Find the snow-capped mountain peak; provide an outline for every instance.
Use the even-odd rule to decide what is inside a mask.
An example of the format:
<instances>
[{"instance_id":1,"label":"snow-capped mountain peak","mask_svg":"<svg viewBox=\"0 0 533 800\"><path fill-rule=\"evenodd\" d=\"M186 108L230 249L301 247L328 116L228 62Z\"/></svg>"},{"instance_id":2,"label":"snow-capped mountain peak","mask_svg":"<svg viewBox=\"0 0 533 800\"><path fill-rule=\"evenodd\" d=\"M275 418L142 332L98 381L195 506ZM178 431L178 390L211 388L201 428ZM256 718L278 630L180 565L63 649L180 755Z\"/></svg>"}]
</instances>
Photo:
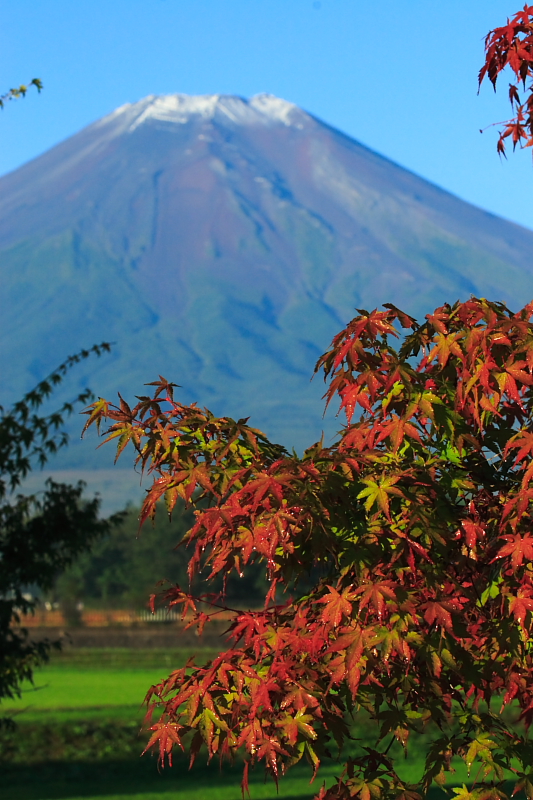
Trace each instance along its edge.
<instances>
[{"instance_id":1,"label":"snow-capped mountain peak","mask_svg":"<svg viewBox=\"0 0 533 800\"><path fill-rule=\"evenodd\" d=\"M261 125L282 124L301 128L302 123L307 115L294 104L270 94L263 93L255 96L248 100L238 96L217 94L209 95L195 95L177 94L156 96L151 95L135 103L125 104L100 121L101 126L111 122L118 124L121 130L127 129L131 132L147 121L180 124L185 124L193 120L211 120L215 118L221 122L249 125Z\"/></svg>"}]
</instances>

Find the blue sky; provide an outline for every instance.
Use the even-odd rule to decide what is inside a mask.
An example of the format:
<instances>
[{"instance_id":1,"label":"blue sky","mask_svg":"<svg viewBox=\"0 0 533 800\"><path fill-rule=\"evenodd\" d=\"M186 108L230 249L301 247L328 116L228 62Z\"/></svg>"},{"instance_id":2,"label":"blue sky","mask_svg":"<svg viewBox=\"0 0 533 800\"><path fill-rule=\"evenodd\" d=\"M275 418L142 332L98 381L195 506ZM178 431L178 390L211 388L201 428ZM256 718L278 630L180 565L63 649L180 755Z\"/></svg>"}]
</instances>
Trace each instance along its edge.
<instances>
[{"instance_id":1,"label":"blue sky","mask_svg":"<svg viewBox=\"0 0 533 800\"><path fill-rule=\"evenodd\" d=\"M0 174L10 171L120 105L150 94L181 92L193 94L224 93L248 96L267 91L290 100L393 160L467 200L500 215L533 228L533 171L530 151L518 153L502 163L496 153L496 128L480 134L479 129L509 116L505 78L496 97L488 84L477 97L477 74L483 59L483 39L488 30L501 24L522 5L521 0L381 0L197 0L9 0L4 0L0 16L0 90L39 76L46 85L43 93L9 105L0 115Z\"/></svg>"}]
</instances>

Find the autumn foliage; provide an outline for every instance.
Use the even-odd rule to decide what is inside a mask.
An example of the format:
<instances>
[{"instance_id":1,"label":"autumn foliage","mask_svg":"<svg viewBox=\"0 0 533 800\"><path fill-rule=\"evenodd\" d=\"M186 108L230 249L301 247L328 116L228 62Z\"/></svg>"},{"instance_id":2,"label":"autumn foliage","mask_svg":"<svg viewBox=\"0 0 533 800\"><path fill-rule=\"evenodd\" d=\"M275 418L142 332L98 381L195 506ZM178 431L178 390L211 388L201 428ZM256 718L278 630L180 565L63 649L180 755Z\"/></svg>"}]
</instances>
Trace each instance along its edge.
<instances>
[{"instance_id":1,"label":"autumn foliage","mask_svg":"<svg viewBox=\"0 0 533 800\"><path fill-rule=\"evenodd\" d=\"M249 769L261 763L276 781L303 758L317 775L322 761L339 758L338 782L316 789L320 800L423 797L434 783L443 785L458 758L465 761L475 788L456 790L461 797L503 797L504 778L533 796L532 745L508 716L514 711L527 729L533 718L533 423L533 303L514 315L504 305L474 298L467 302L441 306L421 324L389 304L383 311L361 312L336 338L317 366L328 382L326 402L339 402L347 421L333 446L316 443L301 456L291 455L242 420L236 422L176 401L173 385L162 379L131 409L123 399L117 407L101 400L90 407L87 425L111 422L105 441L117 440L119 455L130 441L135 446L139 465L154 476L141 513L143 521L155 514L158 501L164 497L170 513L179 498L195 508L195 522L184 538L191 550L189 573L211 576L245 572L252 562L263 563L271 587L261 611L232 610L227 651L203 666L189 664L149 690L150 748L157 748L163 762L175 748L190 749L191 763L204 747L210 759L244 757L243 789L247 790ZM201 628L224 606L224 597L192 597L186 587L171 586L161 599ZM401 779L401 759L392 757L400 744L407 752L414 738L425 743L425 768L416 783ZM364 719L364 742L350 738ZM311 591L298 589L301 578L315 581Z\"/></svg>"},{"instance_id":2,"label":"autumn foliage","mask_svg":"<svg viewBox=\"0 0 533 800\"><path fill-rule=\"evenodd\" d=\"M499 153L505 156L506 140L510 139L514 150L518 144L521 147L533 147L533 5L526 5L509 20L506 25L495 29L487 34L485 42L486 60L479 74L479 86L487 76L495 89L501 72L508 66L514 76L514 82L509 85L509 98L514 115L513 118L504 123L504 128L500 132L497 147ZM525 98L520 93L521 91L528 94Z\"/></svg>"}]
</instances>

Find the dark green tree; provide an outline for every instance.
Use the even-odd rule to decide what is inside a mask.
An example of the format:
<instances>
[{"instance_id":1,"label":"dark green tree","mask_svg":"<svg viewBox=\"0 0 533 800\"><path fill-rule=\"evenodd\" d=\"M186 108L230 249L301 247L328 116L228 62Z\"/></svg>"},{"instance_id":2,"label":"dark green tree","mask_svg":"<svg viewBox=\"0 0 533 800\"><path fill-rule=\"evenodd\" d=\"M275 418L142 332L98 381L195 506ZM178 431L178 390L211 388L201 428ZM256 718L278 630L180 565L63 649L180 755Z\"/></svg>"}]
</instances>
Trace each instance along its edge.
<instances>
[{"instance_id":1,"label":"dark green tree","mask_svg":"<svg viewBox=\"0 0 533 800\"><path fill-rule=\"evenodd\" d=\"M84 391L71 403L65 403L57 412L42 414L42 406L70 368L93 353L99 355L109 350L109 344L103 343L70 357L35 388L7 410L0 406L0 701L20 695L21 682L32 678L34 668L47 660L51 648L59 645L50 641L33 642L21 624L22 616L32 612L36 602L27 592L28 587L40 590L49 589L63 570L98 538L108 532L122 515L116 515L108 520L98 519L99 499L85 500L82 496L84 485L81 481L74 486L47 480L44 491L36 495L14 494L22 481L35 466L43 466L56 451L67 444L68 437L64 429L64 421L77 405L86 403L92 397L89 390Z\"/></svg>"},{"instance_id":2,"label":"dark green tree","mask_svg":"<svg viewBox=\"0 0 533 800\"><path fill-rule=\"evenodd\" d=\"M120 608L141 609L147 606L149 595L157 590L157 584L162 580L174 584L187 585L189 581L187 570L190 554L185 547L175 547L194 522L194 513L181 502L175 507L170 522L162 509L149 526L139 533L139 521L140 509L133 506L127 509L122 520L85 552L58 578L55 588L54 599L59 600L63 609L68 602L74 609L76 602L82 600L86 605L103 608ZM247 572L243 579L233 573L228 579L226 589L227 599L254 606L260 605L266 586L262 571L258 567ZM205 580L201 574L194 581L195 592L201 593L205 588ZM222 581L209 584L209 592L216 592L222 590Z\"/></svg>"}]
</instances>

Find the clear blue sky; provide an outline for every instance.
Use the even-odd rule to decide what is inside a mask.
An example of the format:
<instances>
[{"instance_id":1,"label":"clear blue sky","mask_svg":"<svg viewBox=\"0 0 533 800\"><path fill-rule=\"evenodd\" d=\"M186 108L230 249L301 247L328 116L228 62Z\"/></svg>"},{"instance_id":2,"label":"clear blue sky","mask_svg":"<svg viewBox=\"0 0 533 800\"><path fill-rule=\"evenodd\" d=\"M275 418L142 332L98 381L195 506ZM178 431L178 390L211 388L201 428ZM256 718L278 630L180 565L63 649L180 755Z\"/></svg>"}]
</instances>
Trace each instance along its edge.
<instances>
[{"instance_id":1,"label":"clear blue sky","mask_svg":"<svg viewBox=\"0 0 533 800\"><path fill-rule=\"evenodd\" d=\"M488 84L477 98L477 74L483 59L483 36L523 5L521 0L380 0L179 0L4 0L0 14L0 90L39 76L44 81L45 91L8 106L0 115L0 174L10 171L120 105L150 94L181 92L193 94L226 93L247 96L266 91L290 100L393 160L479 206L533 228L533 171L530 151L518 153L501 163L495 151L496 129L480 134L479 129L509 116L505 78L496 97Z\"/></svg>"}]
</instances>

